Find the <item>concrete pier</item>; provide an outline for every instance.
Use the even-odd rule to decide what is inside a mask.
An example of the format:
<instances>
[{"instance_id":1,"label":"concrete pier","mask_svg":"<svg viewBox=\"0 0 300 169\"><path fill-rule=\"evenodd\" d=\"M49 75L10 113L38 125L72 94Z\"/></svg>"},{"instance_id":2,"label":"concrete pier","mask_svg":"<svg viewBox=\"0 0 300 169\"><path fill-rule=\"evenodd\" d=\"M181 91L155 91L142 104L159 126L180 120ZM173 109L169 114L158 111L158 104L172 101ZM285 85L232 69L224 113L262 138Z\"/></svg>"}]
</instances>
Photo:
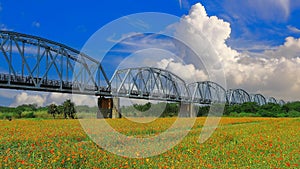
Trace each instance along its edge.
<instances>
[{"instance_id":1,"label":"concrete pier","mask_svg":"<svg viewBox=\"0 0 300 169\"><path fill-rule=\"evenodd\" d=\"M102 96L98 98L98 107L97 118L121 118L120 107L120 99L116 97L110 98L106 98Z\"/></svg>"}]
</instances>

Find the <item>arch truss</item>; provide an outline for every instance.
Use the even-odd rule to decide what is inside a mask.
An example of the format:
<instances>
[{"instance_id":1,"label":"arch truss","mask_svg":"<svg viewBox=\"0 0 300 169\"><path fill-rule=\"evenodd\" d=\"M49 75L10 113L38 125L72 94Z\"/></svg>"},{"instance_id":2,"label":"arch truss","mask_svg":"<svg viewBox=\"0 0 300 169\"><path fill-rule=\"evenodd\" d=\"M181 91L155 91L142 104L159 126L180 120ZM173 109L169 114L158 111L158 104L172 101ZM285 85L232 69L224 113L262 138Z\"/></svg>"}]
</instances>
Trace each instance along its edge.
<instances>
[{"instance_id":1,"label":"arch truss","mask_svg":"<svg viewBox=\"0 0 300 169\"><path fill-rule=\"evenodd\" d=\"M196 82L188 85L191 93L191 101L195 103L202 104L221 103L225 103L226 101L226 91L223 87L218 84L214 82L209 81L205 81L203 82Z\"/></svg>"},{"instance_id":2,"label":"arch truss","mask_svg":"<svg viewBox=\"0 0 300 169\"><path fill-rule=\"evenodd\" d=\"M227 100L229 104L241 104L246 102L250 102L251 100L250 96L245 90L241 89L229 89L227 92Z\"/></svg>"},{"instance_id":3,"label":"arch truss","mask_svg":"<svg viewBox=\"0 0 300 169\"><path fill-rule=\"evenodd\" d=\"M189 92L185 83L182 79L172 73L168 71L156 68L148 67L142 67L140 68L129 68L116 71L113 76L110 82L111 86L112 95L114 96L135 98L140 99L164 100L171 101L189 101Z\"/></svg>"},{"instance_id":4,"label":"arch truss","mask_svg":"<svg viewBox=\"0 0 300 169\"><path fill-rule=\"evenodd\" d=\"M269 97L267 102L270 103L272 103L277 104L277 100L273 97Z\"/></svg>"},{"instance_id":5,"label":"arch truss","mask_svg":"<svg viewBox=\"0 0 300 169\"><path fill-rule=\"evenodd\" d=\"M0 67L1 71L0 76L0 87L3 88L22 89L31 90L70 93L75 92L84 94L107 93L108 91L109 81L100 63L96 60L74 49L62 44L42 38L34 36L8 31L0 31Z\"/></svg>"},{"instance_id":6,"label":"arch truss","mask_svg":"<svg viewBox=\"0 0 300 169\"><path fill-rule=\"evenodd\" d=\"M251 102L255 102L259 105L265 105L267 103L265 97L263 95L259 94L253 94L255 95L251 95Z\"/></svg>"},{"instance_id":7,"label":"arch truss","mask_svg":"<svg viewBox=\"0 0 300 169\"><path fill-rule=\"evenodd\" d=\"M285 104L286 104L284 100L280 100L279 99L278 104L282 106Z\"/></svg>"}]
</instances>

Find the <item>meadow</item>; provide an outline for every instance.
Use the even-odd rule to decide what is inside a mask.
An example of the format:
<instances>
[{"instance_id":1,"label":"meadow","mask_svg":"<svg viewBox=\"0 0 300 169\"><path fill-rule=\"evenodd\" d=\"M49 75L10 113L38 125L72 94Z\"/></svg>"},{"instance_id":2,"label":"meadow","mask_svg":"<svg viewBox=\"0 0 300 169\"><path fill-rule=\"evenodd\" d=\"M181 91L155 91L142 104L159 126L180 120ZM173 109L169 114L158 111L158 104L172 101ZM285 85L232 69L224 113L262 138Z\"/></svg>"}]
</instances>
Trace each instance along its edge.
<instances>
[{"instance_id":1,"label":"meadow","mask_svg":"<svg viewBox=\"0 0 300 169\"><path fill-rule=\"evenodd\" d=\"M0 168L300 168L300 118L234 118L226 117L222 118L218 128L208 140L202 144L197 143L199 135L206 117L199 117L191 131L182 142L170 150L160 155L147 158L128 158L118 156L104 150L93 142L84 132L78 120L67 120L61 119L57 120L45 119L18 119L10 121L6 120L0 121ZM166 129L173 123L176 118L160 118L149 124L140 124L131 122L125 119L106 119L107 122L117 130L127 135L140 136L146 137L154 134L158 134Z\"/></svg>"}]
</instances>

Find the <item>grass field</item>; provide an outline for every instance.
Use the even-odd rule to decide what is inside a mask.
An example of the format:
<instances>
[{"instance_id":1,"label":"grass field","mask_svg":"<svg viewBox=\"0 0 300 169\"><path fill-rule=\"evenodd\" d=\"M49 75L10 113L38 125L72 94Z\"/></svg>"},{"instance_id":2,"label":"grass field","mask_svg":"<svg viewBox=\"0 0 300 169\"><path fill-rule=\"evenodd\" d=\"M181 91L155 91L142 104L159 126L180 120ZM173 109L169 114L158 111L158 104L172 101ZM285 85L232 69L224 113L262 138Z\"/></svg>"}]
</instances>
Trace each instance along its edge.
<instances>
[{"instance_id":1,"label":"grass field","mask_svg":"<svg viewBox=\"0 0 300 169\"><path fill-rule=\"evenodd\" d=\"M24 120L0 121L0 168L300 168L300 119L258 118L222 118L219 127L209 139L203 145L197 142L205 118L198 118L191 132L184 138L182 142L167 152L160 155L148 158L133 159L117 156L102 149L92 142L82 129L78 120ZM147 125L133 123L125 119L107 120L116 130L128 135L140 135L144 136L156 134L166 129L174 122L175 118L161 118Z\"/></svg>"}]
</instances>

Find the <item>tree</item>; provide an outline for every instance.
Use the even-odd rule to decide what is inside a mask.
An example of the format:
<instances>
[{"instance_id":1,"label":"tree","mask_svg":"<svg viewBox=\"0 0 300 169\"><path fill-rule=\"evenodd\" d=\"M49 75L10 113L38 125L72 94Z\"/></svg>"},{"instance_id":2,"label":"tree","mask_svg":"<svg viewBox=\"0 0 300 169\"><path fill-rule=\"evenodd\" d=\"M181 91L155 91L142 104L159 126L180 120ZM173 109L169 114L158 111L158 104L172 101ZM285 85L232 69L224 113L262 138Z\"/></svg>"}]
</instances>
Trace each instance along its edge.
<instances>
[{"instance_id":1,"label":"tree","mask_svg":"<svg viewBox=\"0 0 300 169\"><path fill-rule=\"evenodd\" d=\"M259 109L259 105L255 102L246 102L240 105L241 107L241 112L252 113L256 113Z\"/></svg>"},{"instance_id":2,"label":"tree","mask_svg":"<svg viewBox=\"0 0 300 169\"><path fill-rule=\"evenodd\" d=\"M66 118L70 118L74 119L76 114L75 104L73 102L72 103L70 99L66 100L63 104L63 109L64 117Z\"/></svg>"},{"instance_id":3,"label":"tree","mask_svg":"<svg viewBox=\"0 0 300 169\"><path fill-rule=\"evenodd\" d=\"M55 115L58 114L59 114L58 107L56 106L58 105L52 104L48 106L48 114L51 114L55 120Z\"/></svg>"},{"instance_id":4,"label":"tree","mask_svg":"<svg viewBox=\"0 0 300 169\"><path fill-rule=\"evenodd\" d=\"M18 116L18 118L21 118L22 117L22 113L27 109L23 106L25 105L21 105L21 106L16 107L14 111L15 111L15 112Z\"/></svg>"}]
</instances>

